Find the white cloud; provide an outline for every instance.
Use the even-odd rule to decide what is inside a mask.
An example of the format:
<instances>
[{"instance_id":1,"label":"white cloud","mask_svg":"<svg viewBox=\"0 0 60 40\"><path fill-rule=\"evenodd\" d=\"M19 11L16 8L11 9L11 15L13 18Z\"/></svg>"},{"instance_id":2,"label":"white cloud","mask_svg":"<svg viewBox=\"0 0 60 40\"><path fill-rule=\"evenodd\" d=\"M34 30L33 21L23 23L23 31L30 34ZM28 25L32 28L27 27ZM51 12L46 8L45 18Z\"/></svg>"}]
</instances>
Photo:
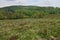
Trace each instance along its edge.
<instances>
[{"instance_id":1,"label":"white cloud","mask_svg":"<svg viewBox=\"0 0 60 40\"><path fill-rule=\"evenodd\" d=\"M27 1L28 0L5 0L10 2L14 2L18 3L19 2L23 3Z\"/></svg>"},{"instance_id":2,"label":"white cloud","mask_svg":"<svg viewBox=\"0 0 60 40\"><path fill-rule=\"evenodd\" d=\"M45 6L56 6L60 7L60 0L0 0L0 7L8 6L13 5L32 5Z\"/></svg>"},{"instance_id":3,"label":"white cloud","mask_svg":"<svg viewBox=\"0 0 60 40\"><path fill-rule=\"evenodd\" d=\"M49 6L60 7L60 0L41 0L43 1L39 0L38 1L36 4L40 6Z\"/></svg>"},{"instance_id":4,"label":"white cloud","mask_svg":"<svg viewBox=\"0 0 60 40\"><path fill-rule=\"evenodd\" d=\"M19 5L20 3L20 5L26 2L28 0L0 0L0 7L8 6L13 5Z\"/></svg>"}]
</instances>

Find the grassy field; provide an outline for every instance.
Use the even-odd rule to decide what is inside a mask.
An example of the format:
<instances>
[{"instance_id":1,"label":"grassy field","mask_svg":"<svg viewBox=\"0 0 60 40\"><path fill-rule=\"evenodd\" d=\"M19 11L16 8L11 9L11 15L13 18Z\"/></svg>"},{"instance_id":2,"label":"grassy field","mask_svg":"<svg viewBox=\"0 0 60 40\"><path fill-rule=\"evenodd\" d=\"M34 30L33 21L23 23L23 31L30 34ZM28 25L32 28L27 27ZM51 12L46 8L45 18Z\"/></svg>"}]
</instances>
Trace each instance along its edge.
<instances>
[{"instance_id":1,"label":"grassy field","mask_svg":"<svg viewBox=\"0 0 60 40\"><path fill-rule=\"evenodd\" d=\"M49 39L54 40L52 39L56 40L54 39L59 40L60 40L60 19L19 19L15 20L0 20L0 40L51 40Z\"/></svg>"}]
</instances>

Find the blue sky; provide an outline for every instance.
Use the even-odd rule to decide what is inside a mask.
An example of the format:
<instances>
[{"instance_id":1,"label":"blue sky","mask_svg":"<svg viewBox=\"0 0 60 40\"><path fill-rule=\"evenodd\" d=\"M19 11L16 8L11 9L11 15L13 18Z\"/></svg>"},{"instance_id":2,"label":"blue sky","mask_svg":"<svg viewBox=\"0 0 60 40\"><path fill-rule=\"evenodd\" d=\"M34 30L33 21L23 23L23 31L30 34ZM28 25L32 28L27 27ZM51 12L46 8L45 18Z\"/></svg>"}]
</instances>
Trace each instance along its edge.
<instances>
[{"instance_id":1,"label":"blue sky","mask_svg":"<svg viewBox=\"0 0 60 40\"><path fill-rule=\"evenodd\" d=\"M60 7L60 0L0 0L0 7L2 7L14 5L28 5L41 6L49 6Z\"/></svg>"}]
</instances>

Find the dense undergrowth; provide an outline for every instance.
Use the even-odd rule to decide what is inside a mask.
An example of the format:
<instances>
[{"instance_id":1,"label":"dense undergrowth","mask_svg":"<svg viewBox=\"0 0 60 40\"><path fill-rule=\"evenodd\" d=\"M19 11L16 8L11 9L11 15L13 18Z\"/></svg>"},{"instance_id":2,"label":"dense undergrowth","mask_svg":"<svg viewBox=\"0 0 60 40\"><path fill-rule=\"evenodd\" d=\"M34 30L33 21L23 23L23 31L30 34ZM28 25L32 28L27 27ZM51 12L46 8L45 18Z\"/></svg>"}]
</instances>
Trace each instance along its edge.
<instances>
[{"instance_id":1,"label":"dense undergrowth","mask_svg":"<svg viewBox=\"0 0 60 40\"><path fill-rule=\"evenodd\" d=\"M52 38L53 36L54 38L52 39L55 39L60 40L60 19L19 19L17 20L0 20L0 40L48 40Z\"/></svg>"},{"instance_id":2,"label":"dense undergrowth","mask_svg":"<svg viewBox=\"0 0 60 40\"><path fill-rule=\"evenodd\" d=\"M9 6L11 7L0 8L0 40L60 40L60 8L59 8L55 7L57 8L49 7L44 7L30 6Z\"/></svg>"},{"instance_id":3,"label":"dense undergrowth","mask_svg":"<svg viewBox=\"0 0 60 40\"><path fill-rule=\"evenodd\" d=\"M58 16L59 15L60 18L60 8L56 7L55 9L54 7L39 7L39 6L10 6L10 7L4 7L4 8L0 8L0 19L23 19L23 18L44 18L49 16L50 17L50 16L56 16L57 15ZM49 15L51 15L49 16Z\"/></svg>"}]
</instances>

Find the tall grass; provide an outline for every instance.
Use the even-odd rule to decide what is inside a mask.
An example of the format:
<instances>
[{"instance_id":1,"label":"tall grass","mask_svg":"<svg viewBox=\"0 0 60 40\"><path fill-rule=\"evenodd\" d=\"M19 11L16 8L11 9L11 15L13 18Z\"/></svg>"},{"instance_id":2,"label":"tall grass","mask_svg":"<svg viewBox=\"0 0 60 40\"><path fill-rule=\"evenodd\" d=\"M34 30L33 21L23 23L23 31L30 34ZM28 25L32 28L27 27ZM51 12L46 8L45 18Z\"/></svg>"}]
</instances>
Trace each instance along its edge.
<instances>
[{"instance_id":1,"label":"tall grass","mask_svg":"<svg viewBox=\"0 0 60 40\"><path fill-rule=\"evenodd\" d=\"M0 20L0 40L48 40L52 38L53 37L55 39L60 40L60 19L19 19L17 20Z\"/></svg>"}]
</instances>

